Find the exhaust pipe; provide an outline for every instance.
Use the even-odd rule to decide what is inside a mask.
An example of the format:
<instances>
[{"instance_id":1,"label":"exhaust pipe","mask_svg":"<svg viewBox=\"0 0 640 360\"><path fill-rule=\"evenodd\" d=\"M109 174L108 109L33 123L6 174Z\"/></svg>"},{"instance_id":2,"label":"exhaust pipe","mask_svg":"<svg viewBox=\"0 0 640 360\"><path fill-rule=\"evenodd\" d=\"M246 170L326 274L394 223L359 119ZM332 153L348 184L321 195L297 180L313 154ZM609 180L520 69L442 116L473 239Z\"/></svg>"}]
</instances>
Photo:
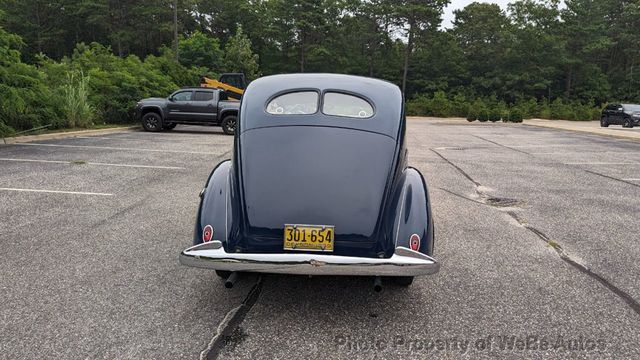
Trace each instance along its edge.
<instances>
[{"instance_id":1,"label":"exhaust pipe","mask_svg":"<svg viewBox=\"0 0 640 360\"><path fill-rule=\"evenodd\" d=\"M234 285L237 280L238 276L238 273L236 272L232 272L226 280L225 283L225 288L229 289L233 288Z\"/></svg>"},{"instance_id":2,"label":"exhaust pipe","mask_svg":"<svg viewBox=\"0 0 640 360\"><path fill-rule=\"evenodd\" d=\"M381 292L382 290L382 285L381 278L380 276L376 276L374 279L374 291L377 292Z\"/></svg>"}]
</instances>

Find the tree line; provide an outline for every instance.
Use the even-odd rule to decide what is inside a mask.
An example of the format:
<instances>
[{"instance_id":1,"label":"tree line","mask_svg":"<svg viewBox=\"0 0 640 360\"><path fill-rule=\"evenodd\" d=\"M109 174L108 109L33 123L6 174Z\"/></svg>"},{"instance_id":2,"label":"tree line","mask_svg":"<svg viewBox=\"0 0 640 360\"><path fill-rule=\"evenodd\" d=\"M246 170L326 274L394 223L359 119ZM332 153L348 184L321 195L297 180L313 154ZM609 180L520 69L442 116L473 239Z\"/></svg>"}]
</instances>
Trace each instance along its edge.
<instances>
[{"instance_id":1,"label":"tree line","mask_svg":"<svg viewBox=\"0 0 640 360\"><path fill-rule=\"evenodd\" d=\"M169 82L139 79L147 89L134 95L159 94L172 86L196 85L198 72L212 76L225 71L244 71L251 79L261 75L296 72L338 72L382 78L398 84L404 91L412 112L439 115L458 115L475 106L502 107L519 106L525 115L542 116L555 112L559 116L581 118L608 101L640 102L640 0L515 0L504 10L495 4L473 3L455 12L453 24L446 29L441 26L443 10L449 0L151 0L147 1L113 0L84 1L80 0L0 0L0 23L6 36L20 36L1 44L21 53L18 61L39 71L63 63L89 77L89 90L97 91L93 72L106 68L99 64L77 63L78 53L92 49L120 64L136 60L143 64L163 62L163 66L152 70ZM105 117L103 105L95 104L98 117L108 121L121 121L124 113L118 111ZM169 66L169 59L179 60L177 64ZM49 73L42 76L46 87ZM121 86L115 79L112 86Z\"/></svg>"}]
</instances>

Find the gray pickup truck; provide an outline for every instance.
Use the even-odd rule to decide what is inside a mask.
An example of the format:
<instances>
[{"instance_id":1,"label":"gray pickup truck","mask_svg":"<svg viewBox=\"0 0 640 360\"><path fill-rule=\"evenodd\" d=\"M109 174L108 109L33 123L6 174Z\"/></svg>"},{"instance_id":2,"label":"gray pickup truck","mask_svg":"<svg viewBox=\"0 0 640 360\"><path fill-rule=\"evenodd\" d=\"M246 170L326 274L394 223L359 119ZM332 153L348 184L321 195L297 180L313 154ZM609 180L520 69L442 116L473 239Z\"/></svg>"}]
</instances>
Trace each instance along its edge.
<instances>
[{"instance_id":1,"label":"gray pickup truck","mask_svg":"<svg viewBox=\"0 0 640 360\"><path fill-rule=\"evenodd\" d=\"M212 88L196 87L198 88L183 88L173 93L167 98L152 98L144 99L138 102L135 109L136 116L142 123L143 128L147 131L154 131L171 130L178 124L213 125L220 125L225 134L234 135L240 101L228 100L227 95L224 91Z\"/></svg>"}]
</instances>

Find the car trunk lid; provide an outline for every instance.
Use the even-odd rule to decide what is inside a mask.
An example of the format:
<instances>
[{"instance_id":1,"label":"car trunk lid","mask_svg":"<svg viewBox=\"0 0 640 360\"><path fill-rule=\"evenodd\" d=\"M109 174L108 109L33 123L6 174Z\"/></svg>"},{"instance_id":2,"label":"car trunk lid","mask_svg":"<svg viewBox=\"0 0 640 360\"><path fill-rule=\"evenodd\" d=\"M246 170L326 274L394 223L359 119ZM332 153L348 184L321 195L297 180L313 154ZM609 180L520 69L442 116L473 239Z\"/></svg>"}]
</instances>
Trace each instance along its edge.
<instances>
[{"instance_id":1,"label":"car trunk lid","mask_svg":"<svg viewBox=\"0 0 640 360\"><path fill-rule=\"evenodd\" d=\"M333 127L311 126L281 126L255 129L242 134L241 170L245 204L242 237L237 243L244 252L283 252L284 224L335 225L335 254L375 256L380 238L379 219L395 151L395 140L385 135L365 131Z\"/></svg>"}]
</instances>

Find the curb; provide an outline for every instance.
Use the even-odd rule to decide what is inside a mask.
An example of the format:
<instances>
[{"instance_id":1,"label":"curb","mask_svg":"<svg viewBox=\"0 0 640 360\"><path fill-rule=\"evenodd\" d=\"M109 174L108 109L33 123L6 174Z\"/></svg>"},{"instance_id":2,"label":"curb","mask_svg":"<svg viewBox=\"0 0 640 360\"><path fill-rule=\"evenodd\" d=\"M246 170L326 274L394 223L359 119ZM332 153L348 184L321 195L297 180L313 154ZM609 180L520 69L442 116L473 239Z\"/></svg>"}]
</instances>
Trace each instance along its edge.
<instances>
[{"instance_id":1,"label":"curb","mask_svg":"<svg viewBox=\"0 0 640 360\"><path fill-rule=\"evenodd\" d=\"M569 131L589 134L602 136L635 141L640 141L640 132L635 132L626 134L624 133L619 133L615 130L609 130L597 128L593 129L587 128L583 128L568 126L561 124L551 124L529 123L528 124L526 119L523 123L525 125L539 127L543 128ZM530 119L533 120L539 120L537 119Z\"/></svg>"},{"instance_id":2,"label":"curb","mask_svg":"<svg viewBox=\"0 0 640 360\"><path fill-rule=\"evenodd\" d=\"M51 133L49 134L20 136L16 137L3 138L3 143L9 145L7 144L25 143L34 141L38 141L58 139L71 138L81 136L94 136L125 132L131 132L139 130L140 126L132 126L128 127L124 127L93 130L85 130L69 132Z\"/></svg>"}]
</instances>

